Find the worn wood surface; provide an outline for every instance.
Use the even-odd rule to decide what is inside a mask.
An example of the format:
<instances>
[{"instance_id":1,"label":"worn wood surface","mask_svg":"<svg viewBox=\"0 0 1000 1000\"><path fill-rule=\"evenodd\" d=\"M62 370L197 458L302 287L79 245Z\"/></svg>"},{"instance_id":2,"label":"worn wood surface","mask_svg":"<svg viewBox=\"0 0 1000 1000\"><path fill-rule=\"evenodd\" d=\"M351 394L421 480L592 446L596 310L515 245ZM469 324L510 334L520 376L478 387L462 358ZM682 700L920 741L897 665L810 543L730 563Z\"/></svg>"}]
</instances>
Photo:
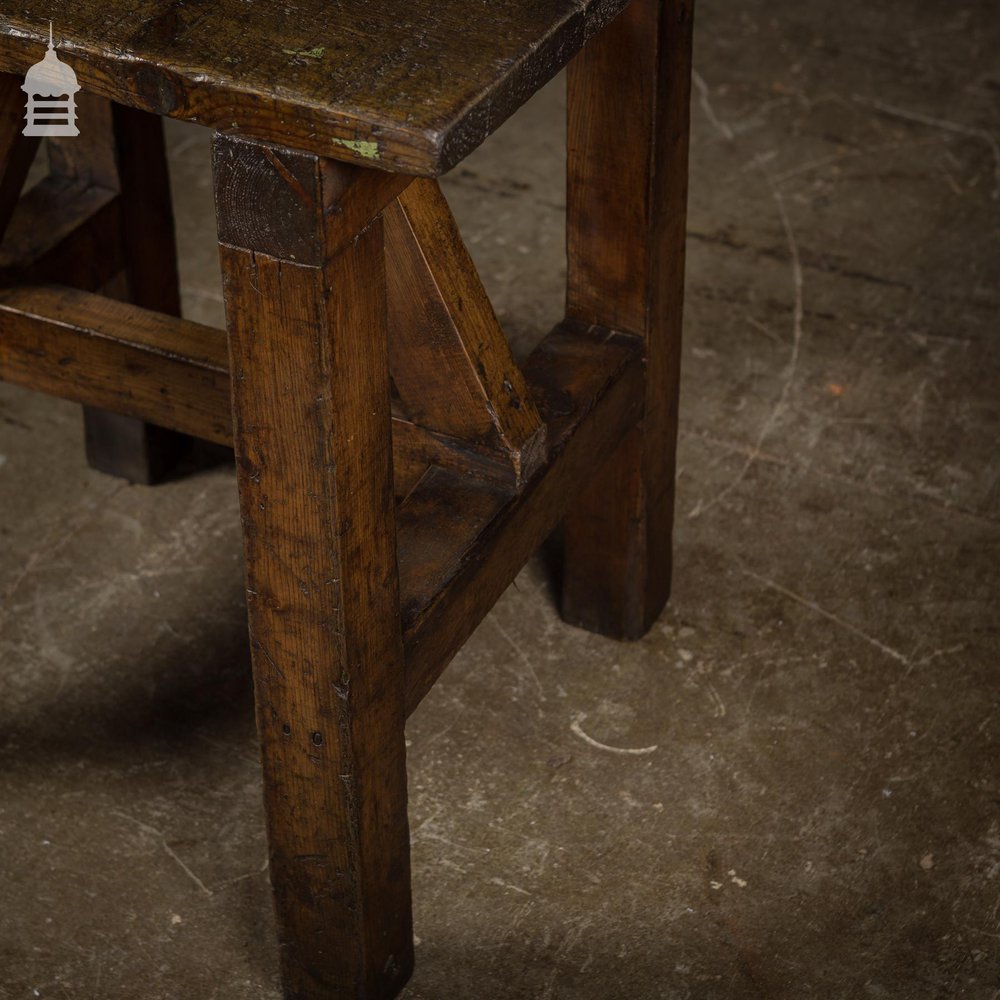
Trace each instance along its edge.
<instances>
[{"instance_id":1,"label":"worn wood surface","mask_svg":"<svg viewBox=\"0 0 1000 1000\"><path fill-rule=\"evenodd\" d=\"M549 432L549 461L518 491L505 491L470 478L432 469L406 498L398 513L399 555L407 670L407 711L412 711L527 560L557 524L569 504L638 418L642 404L641 343L634 337L571 323L558 326L528 358L524 371Z\"/></svg>"},{"instance_id":2,"label":"worn wood surface","mask_svg":"<svg viewBox=\"0 0 1000 1000\"><path fill-rule=\"evenodd\" d=\"M233 381L234 432L246 556L247 589L258 728L261 741L271 874L277 912L285 995L298 1000L358 1000L393 997L411 972L413 962L404 737L403 667L392 480L383 231L379 210L395 193L380 174L217 136L214 156L220 233L240 235L241 245L220 243ZM295 188L316 193L276 231L253 216L254 197L237 203L223 187L271 192L273 175ZM272 252L294 246L318 246L317 264L307 264Z\"/></svg>"},{"instance_id":3,"label":"worn wood surface","mask_svg":"<svg viewBox=\"0 0 1000 1000\"><path fill-rule=\"evenodd\" d=\"M394 383L410 417L419 425L502 454L513 469L515 482L523 481L544 459L545 430L442 192L434 179L415 180L386 212L387 263L389 278L390 362Z\"/></svg>"},{"instance_id":4,"label":"worn wood surface","mask_svg":"<svg viewBox=\"0 0 1000 1000\"><path fill-rule=\"evenodd\" d=\"M224 336L220 331L69 288L42 286L28 286L0 290L0 379L127 416L144 419L212 441L227 443L232 438L229 402L229 368Z\"/></svg>"},{"instance_id":5,"label":"worn wood surface","mask_svg":"<svg viewBox=\"0 0 1000 1000\"><path fill-rule=\"evenodd\" d=\"M399 560L410 712L530 555L552 529L566 505L578 496L593 470L630 431L641 412L641 344L636 338L570 324L559 325L533 353L524 366L528 385L552 442L551 459L520 491L512 481L478 473L467 449L440 441L400 417L392 421L392 443L399 511ZM157 422L224 445L231 442L229 360L221 331L75 290L56 287L0 289L0 379Z\"/></svg>"},{"instance_id":6,"label":"worn wood surface","mask_svg":"<svg viewBox=\"0 0 1000 1000\"><path fill-rule=\"evenodd\" d=\"M646 371L643 419L588 487L565 521L565 564L562 611L566 620L615 637L639 638L658 616L669 595L670 583L684 260L693 0L637 0L575 59L569 69L567 238L568 244L567 315L584 323L597 323L643 336Z\"/></svg>"},{"instance_id":7,"label":"worn wood surface","mask_svg":"<svg viewBox=\"0 0 1000 1000\"><path fill-rule=\"evenodd\" d=\"M70 137L52 137L45 143L50 169L53 176L73 179L87 186L97 186L117 192L121 186L115 146L112 104L108 100L86 92L79 92L75 99L79 135ZM152 164L152 170L159 172L158 165ZM150 152L155 155L155 148Z\"/></svg>"},{"instance_id":8,"label":"worn wood surface","mask_svg":"<svg viewBox=\"0 0 1000 1000\"><path fill-rule=\"evenodd\" d=\"M0 70L21 74L43 56L51 18L60 57L73 67L84 90L135 107L367 165L416 174L438 174L460 161L575 54L585 41L625 6L626 0L499 0L470 7L467 0L341 0L302 0L293 6L235 0L139 0L110 14L102 0L23 0L0 11Z\"/></svg>"},{"instance_id":9,"label":"worn wood surface","mask_svg":"<svg viewBox=\"0 0 1000 1000\"><path fill-rule=\"evenodd\" d=\"M111 105L113 149L122 207L122 239L129 301L144 308L179 317L181 309L175 232L168 166L162 120L157 116L118 105Z\"/></svg>"},{"instance_id":10,"label":"worn wood surface","mask_svg":"<svg viewBox=\"0 0 1000 1000\"><path fill-rule=\"evenodd\" d=\"M0 289L0 379L223 445L232 445L229 360L224 337L214 328L142 309L109 298L59 286L32 285ZM493 452L480 450L460 440L430 432L401 416L393 416L393 461L396 497L405 497L431 464L500 485L516 485L511 468Z\"/></svg>"},{"instance_id":11,"label":"worn wood surface","mask_svg":"<svg viewBox=\"0 0 1000 1000\"><path fill-rule=\"evenodd\" d=\"M486 135L624 4L591 0L498 1L470 20L467 3L305 4L293 30L269 31L266 55L254 36L264 7L223 2L159 5L148 0L105 28L120 44L98 40L95 0L82 0L59 25L84 84L135 106L107 111L117 150L55 147L55 178L90 191L111 186L129 294L158 312L53 286L0 289L0 377L235 445L244 536L250 637L283 988L288 1000L388 1000L400 991L413 965L404 722L531 554L567 514L565 613L569 619L618 636L639 635L667 597L682 286L691 10L688 0L638 0L575 60L570 75L567 317L518 370L436 182L408 176L442 170ZM176 318L176 270L161 256L172 238L161 135L139 108L218 125L213 162L228 338ZM32 0L24 13L0 15L0 68L21 68ZM103 204L71 230L78 242L93 238ZM69 236L34 254L42 262L70 243ZM390 338L399 400L391 404Z\"/></svg>"}]
</instances>

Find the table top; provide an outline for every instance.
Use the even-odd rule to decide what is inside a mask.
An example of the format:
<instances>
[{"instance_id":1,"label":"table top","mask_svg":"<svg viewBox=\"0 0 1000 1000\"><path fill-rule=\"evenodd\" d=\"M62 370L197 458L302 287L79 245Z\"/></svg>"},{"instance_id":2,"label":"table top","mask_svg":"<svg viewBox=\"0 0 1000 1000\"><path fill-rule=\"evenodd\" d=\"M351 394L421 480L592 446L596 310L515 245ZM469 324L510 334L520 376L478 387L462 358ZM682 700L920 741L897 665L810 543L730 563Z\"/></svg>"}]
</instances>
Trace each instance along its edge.
<instances>
[{"instance_id":1,"label":"table top","mask_svg":"<svg viewBox=\"0 0 1000 1000\"><path fill-rule=\"evenodd\" d=\"M416 174L439 174L460 161L570 59L588 39L625 7L628 0L289 0L279 3L248 0L23 0L0 15L0 70L21 75L44 56L51 18L58 57L73 68L83 89L125 104L355 162Z\"/></svg>"}]
</instances>

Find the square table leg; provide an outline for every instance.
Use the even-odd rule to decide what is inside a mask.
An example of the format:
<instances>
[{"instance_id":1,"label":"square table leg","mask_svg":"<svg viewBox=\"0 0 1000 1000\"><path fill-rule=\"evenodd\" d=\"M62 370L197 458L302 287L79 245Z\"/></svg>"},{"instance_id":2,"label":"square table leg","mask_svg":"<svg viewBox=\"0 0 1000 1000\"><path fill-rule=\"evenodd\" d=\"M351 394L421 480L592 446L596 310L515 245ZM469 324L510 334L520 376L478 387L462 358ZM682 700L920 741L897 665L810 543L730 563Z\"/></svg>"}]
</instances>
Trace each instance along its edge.
<instances>
[{"instance_id":1,"label":"square table leg","mask_svg":"<svg viewBox=\"0 0 1000 1000\"><path fill-rule=\"evenodd\" d=\"M669 597L683 288L693 0L636 0L574 59L568 72L568 314L572 319L638 334L645 339L645 387L643 416L565 518L565 557L562 609L565 620L616 638L639 638L653 624Z\"/></svg>"},{"instance_id":2,"label":"square table leg","mask_svg":"<svg viewBox=\"0 0 1000 1000\"><path fill-rule=\"evenodd\" d=\"M214 153L217 211L231 362L235 448L245 547L249 621L270 857L285 996L299 1000L378 1000L394 996L411 973L413 961L404 733L404 678L395 536L382 208L399 187L390 176L267 145L218 135Z\"/></svg>"}]
</instances>

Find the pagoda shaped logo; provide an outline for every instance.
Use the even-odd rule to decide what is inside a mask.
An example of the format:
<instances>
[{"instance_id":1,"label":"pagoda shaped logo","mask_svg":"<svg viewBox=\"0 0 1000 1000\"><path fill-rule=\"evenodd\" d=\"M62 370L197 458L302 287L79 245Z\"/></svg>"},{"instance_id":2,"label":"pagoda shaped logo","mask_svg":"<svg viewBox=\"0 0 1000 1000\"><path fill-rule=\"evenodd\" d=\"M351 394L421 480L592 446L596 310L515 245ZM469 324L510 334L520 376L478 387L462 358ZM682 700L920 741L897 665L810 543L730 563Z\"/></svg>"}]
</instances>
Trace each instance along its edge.
<instances>
[{"instance_id":1,"label":"pagoda shaped logo","mask_svg":"<svg viewBox=\"0 0 1000 1000\"><path fill-rule=\"evenodd\" d=\"M43 59L29 68L21 89L27 93L26 125L22 132L26 136L53 137L70 137L79 135L76 119L75 95L80 89L75 72L70 66L58 59L52 39L52 25L50 21L50 34L48 48Z\"/></svg>"}]
</instances>

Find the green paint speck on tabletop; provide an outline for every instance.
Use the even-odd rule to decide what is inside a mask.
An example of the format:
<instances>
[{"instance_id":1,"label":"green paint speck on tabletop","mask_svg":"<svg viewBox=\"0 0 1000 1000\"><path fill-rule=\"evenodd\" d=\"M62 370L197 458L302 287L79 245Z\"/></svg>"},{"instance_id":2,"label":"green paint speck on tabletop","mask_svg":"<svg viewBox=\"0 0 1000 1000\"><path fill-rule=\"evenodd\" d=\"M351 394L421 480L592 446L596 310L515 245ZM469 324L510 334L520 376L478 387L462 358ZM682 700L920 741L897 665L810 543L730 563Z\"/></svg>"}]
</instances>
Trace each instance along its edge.
<instances>
[{"instance_id":1,"label":"green paint speck on tabletop","mask_svg":"<svg viewBox=\"0 0 1000 1000\"><path fill-rule=\"evenodd\" d=\"M349 149L366 159L379 159L379 154L378 143L374 141L356 140L350 140L335 138L334 141L343 146Z\"/></svg>"},{"instance_id":2,"label":"green paint speck on tabletop","mask_svg":"<svg viewBox=\"0 0 1000 1000\"><path fill-rule=\"evenodd\" d=\"M282 49L284 54L314 59L318 59L322 58L325 52L325 47L321 46L306 50Z\"/></svg>"}]
</instances>

